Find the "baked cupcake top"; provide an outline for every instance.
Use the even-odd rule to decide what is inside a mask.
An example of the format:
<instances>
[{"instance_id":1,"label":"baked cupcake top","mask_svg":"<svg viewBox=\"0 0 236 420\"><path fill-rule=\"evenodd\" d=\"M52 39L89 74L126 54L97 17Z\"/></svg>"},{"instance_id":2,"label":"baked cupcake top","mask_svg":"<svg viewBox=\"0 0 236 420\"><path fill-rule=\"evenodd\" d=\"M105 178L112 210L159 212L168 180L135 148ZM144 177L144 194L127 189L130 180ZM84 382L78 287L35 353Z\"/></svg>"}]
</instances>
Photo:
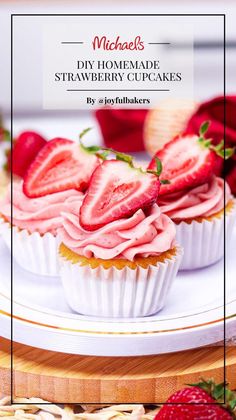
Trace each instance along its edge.
<instances>
[{"instance_id":1,"label":"baked cupcake top","mask_svg":"<svg viewBox=\"0 0 236 420\"><path fill-rule=\"evenodd\" d=\"M147 172L133 166L132 161L113 160L105 160L94 172L91 178L89 187L82 201L79 214L75 215L70 212L63 212L63 228L58 231L63 243L70 249L78 254L88 258L93 257L104 259L125 258L132 261L137 256L147 257L153 255L158 255L175 247L175 226L169 217L161 213L160 209L155 203L160 183L157 174Z\"/></svg>"},{"instance_id":2,"label":"baked cupcake top","mask_svg":"<svg viewBox=\"0 0 236 420\"><path fill-rule=\"evenodd\" d=\"M12 224L20 229L26 229L29 233L38 232L41 234L45 234L47 232L51 232L54 236L61 225L62 227L62 217L61 212L66 211L77 214L83 197L83 193L72 189L66 191L58 192L35 198L30 198L25 195L22 188L23 182L14 182L12 193L13 197L12 216ZM6 196L0 203L0 213L4 219L10 222L11 220L11 188L9 184Z\"/></svg>"}]
</instances>

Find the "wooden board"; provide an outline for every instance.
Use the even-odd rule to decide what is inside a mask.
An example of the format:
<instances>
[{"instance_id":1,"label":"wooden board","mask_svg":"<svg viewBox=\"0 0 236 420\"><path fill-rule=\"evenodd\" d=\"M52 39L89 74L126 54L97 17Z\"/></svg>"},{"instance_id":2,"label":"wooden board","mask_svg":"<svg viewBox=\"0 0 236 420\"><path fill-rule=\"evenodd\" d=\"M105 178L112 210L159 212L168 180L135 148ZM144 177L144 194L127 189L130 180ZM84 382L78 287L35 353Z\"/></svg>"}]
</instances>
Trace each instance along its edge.
<instances>
[{"instance_id":1,"label":"wooden board","mask_svg":"<svg viewBox=\"0 0 236 420\"><path fill-rule=\"evenodd\" d=\"M217 381L223 382L223 347L209 347L188 351L157 356L131 357L120 358L116 357L99 357L77 356L42 350L15 343L13 347L14 377L14 396L39 397L54 402L60 402L73 403L77 402L96 403L118 403L125 402L156 403L165 401L172 392L180 388L185 384L198 381L200 377L213 378ZM0 339L0 381L2 393L10 394L10 342L4 339ZM236 347L227 347L227 379L232 388L236 388Z\"/></svg>"}]
</instances>

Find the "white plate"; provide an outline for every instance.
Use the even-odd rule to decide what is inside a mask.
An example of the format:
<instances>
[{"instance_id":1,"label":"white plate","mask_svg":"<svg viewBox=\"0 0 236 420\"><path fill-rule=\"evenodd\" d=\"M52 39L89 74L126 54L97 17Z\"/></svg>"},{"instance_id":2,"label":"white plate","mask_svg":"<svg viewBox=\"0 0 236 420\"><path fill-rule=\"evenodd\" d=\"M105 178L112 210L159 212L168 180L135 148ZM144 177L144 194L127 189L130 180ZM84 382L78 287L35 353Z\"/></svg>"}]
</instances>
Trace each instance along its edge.
<instances>
[{"instance_id":1,"label":"white plate","mask_svg":"<svg viewBox=\"0 0 236 420\"><path fill-rule=\"evenodd\" d=\"M68 353L104 356L130 356L156 354L179 351L202 346L223 340L223 320L224 316L223 297L224 288L223 275L224 266L223 260L205 269L179 273L170 292L166 306L162 311L151 317L131 319L102 319L79 315L72 312L65 301L63 290L59 279L37 276L25 271L14 262L13 301L13 339L18 342L45 349ZM10 254L0 238L0 256L1 268L0 291L0 326L1 336L10 338L11 303L10 298ZM226 262L227 273L226 302L226 334L228 338L236 334L236 289L234 260L236 253L236 230L235 230Z\"/></svg>"}]
</instances>

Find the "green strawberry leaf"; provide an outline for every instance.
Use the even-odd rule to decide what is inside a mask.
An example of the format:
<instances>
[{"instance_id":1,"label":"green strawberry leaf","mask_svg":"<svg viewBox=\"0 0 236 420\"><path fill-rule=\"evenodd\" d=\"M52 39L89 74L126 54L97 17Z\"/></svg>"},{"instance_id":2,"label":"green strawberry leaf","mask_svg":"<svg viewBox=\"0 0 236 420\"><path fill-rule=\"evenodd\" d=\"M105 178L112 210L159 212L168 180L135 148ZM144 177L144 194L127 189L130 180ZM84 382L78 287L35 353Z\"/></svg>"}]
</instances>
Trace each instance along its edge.
<instances>
[{"instance_id":1,"label":"green strawberry leaf","mask_svg":"<svg viewBox=\"0 0 236 420\"><path fill-rule=\"evenodd\" d=\"M0 142L10 142L11 140L11 138L10 131L1 127L0 128Z\"/></svg>"},{"instance_id":2,"label":"green strawberry leaf","mask_svg":"<svg viewBox=\"0 0 236 420\"><path fill-rule=\"evenodd\" d=\"M167 179L163 179L159 182L162 184L171 184L171 181Z\"/></svg>"},{"instance_id":3,"label":"green strawberry leaf","mask_svg":"<svg viewBox=\"0 0 236 420\"><path fill-rule=\"evenodd\" d=\"M226 148L224 151L224 140L222 139L217 145L213 145L212 143L212 139L205 139L205 136L204 136L208 129L210 124L210 121L205 121L201 126L199 130L199 135L198 142L199 142L201 146L205 147L213 151L219 156L224 159L229 159L234 153L235 152L235 148Z\"/></svg>"},{"instance_id":4,"label":"green strawberry leaf","mask_svg":"<svg viewBox=\"0 0 236 420\"><path fill-rule=\"evenodd\" d=\"M107 148L101 147L98 149L103 151L99 154L99 158L100 157L104 160L107 158L110 153L114 154L117 160L123 161L127 163L132 167L134 167L133 162L133 158L132 156L121 152L117 152L117 151L111 148Z\"/></svg>"},{"instance_id":5,"label":"green strawberry leaf","mask_svg":"<svg viewBox=\"0 0 236 420\"><path fill-rule=\"evenodd\" d=\"M207 139L205 140L204 140L202 144L205 146L203 147L209 148L210 144L211 146L212 139Z\"/></svg>"},{"instance_id":6,"label":"green strawberry leaf","mask_svg":"<svg viewBox=\"0 0 236 420\"><path fill-rule=\"evenodd\" d=\"M206 121L202 123L199 130L199 135L198 142L204 147L209 148L211 145L212 139L207 139L206 140L205 135L209 127L211 122L210 121Z\"/></svg>"},{"instance_id":7,"label":"green strawberry leaf","mask_svg":"<svg viewBox=\"0 0 236 420\"><path fill-rule=\"evenodd\" d=\"M219 151L224 148L224 140L222 139L218 144L214 146L214 150L217 151Z\"/></svg>"},{"instance_id":8,"label":"green strawberry leaf","mask_svg":"<svg viewBox=\"0 0 236 420\"><path fill-rule=\"evenodd\" d=\"M233 156L233 155L235 152L235 147L231 148L225 148L224 150L224 140L221 140L221 141L218 145L214 146L212 144L211 149L212 150L217 154L217 155L226 160Z\"/></svg>"},{"instance_id":9,"label":"green strawberry leaf","mask_svg":"<svg viewBox=\"0 0 236 420\"><path fill-rule=\"evenodd\" d=\"M4 129L4 139L6 142L10 142L11 140L11 135L9 130Z\"/></svg>"},{"instance_id":10,"label":"green strawberry leaf","mask_svg":"<svg viewBox=\"0 0 236 420\"><path fill-rule=\"evenodd\" d=\"M209 127L211 123L210 121L206 121L202 123L199 130L200 138L201 136L204 137L204 135L208 130Z\"/></svg>"},{"instance_id":11,"label":"green strawberry leaf","mask_svg":"<svg viewBox=\"0 0 236 420\"><path fill-rule=\"evenodd\" d=\"M102 160L106 160L106 159L110 153L109 151L105 150L104 151L100 153L96 153L97 157L101 158Z\"/></svg>"},{"instance_id":12,"label":"green strawberry leaf","mask_svg":"<svg viewBox=\"0 0 236 420\"><path fill-rule=\"evenodd\" d=\"M156 173L159 177L161 175L163 167L162 168L162 163L160 159L157 157L155 157L156 167Z\"/></svg>"},{"instance_id":13,"label":"green strawberry leaf","mask_svg":"<svg viewBox=\"0 0 236 420\"><path fill-rule=\"evenodd\" d=\"M235 148L226 148L225 151L225 159L227 159L231 157L235 152Z\"/></svg>"},{"instance_id":14,"label":"green strawberry leaf","mask_svg":"<svg viewBox=\"0 0 236 420\"><path fill-rule=\"evenodd\" d=\"M116 156L116 159L122 161L126 162L127 163L131 166L133 166L133 160L132 156L129 155L124 153L118 152L114 152Z\"/></svg>"},{"instance_id":15,"label":"green strawberry leaf","mask_svg":"<svg viewBox=\"0 0 236 420\"><path fill-rule=\"evenodd\" d=\"M217 151L216 154L223 159L224 159L224 150L219 150L221 151Z\"/></svg>"},{"instance_id":16,"label":"green strawberry leaf","mask_svg":"<svg viewBox=\"0 0 236 420\"><path fill-rule=\"evenodd\" d=\"M92 128L93 127L89 127L85 129L80 133L79 137L80 141Z\"/></svg>"},{"instance_id":17,"label":"green strawberry leaf","mask_svg":"<svg viewBox=\"0 0 236 420\"><path fill-rule=\"evenodd\" d=\"M157 172L153 170L149 169L147 169L146 172L154 175L157 176Z\"/></svg>"},{"instance_id":18,"label":"green strawberry leaf","mask_svg":"<svg viewBox=\"0 0 236 420\"><path fill-rule=\"evenodd\" d=\"M235 409L236 405L236 399L233 400L228 402L228 404L230 408L230 410L234 411L233 410Z\"/></svg>"},{"instance_id":19,"label":"green strawberry leaf","mask_svg":"<svg viewBox=\"0 0 236 420\"><path fill-rule=\"evenodd\" d=\"M212 397L213 395L214 399L218 400L220 399L224 399L225 388L224 383L219 383L221 384L214 385L212 392Z\"/></svg>"},{"instance_id":20,"label":"green strawberry leaf","mask_svg":"<svg viewBox=\"0 0 236 420\"><path fill-rule=\"evenodd\" d=\"M156 170L147 169L146 172L149 173L153 174L159 177L160 177L163 167L162 169L162 164L161 160L157 157L155 157L156 166ZM166 181L167 180L162 180L165 182L162 183L169 183L164 181Z\"/></svg>"},{"instance_id":21,"label":"green strawberry leaf","mask_svg":"<svg viewBox=\"0 0 236 420\"><path fill-rule=\"evenodd\" d=\"M102 149L98 146L85 146L83 145L87 152L94 153L98 152Z\"/></svg>"},{"instance_id":22,"label":"green strawberry leaf","mask_svg":"<svg viewBox=\"0 0 236 420\"><path fill-rule=\"evenodd\" d=\"M109 154L111 152L105 149L104 150L104 151L100 153L101 149L102 150L104 149L99 146L94 145L90 146L85 146L82 141L81 139L91 130L91 128L87 128L83 130L79 136L80 146L85 152L92 154L94 154L99 158L103 160L106 160L106 158Z\"/></svg>"}]
</instances>

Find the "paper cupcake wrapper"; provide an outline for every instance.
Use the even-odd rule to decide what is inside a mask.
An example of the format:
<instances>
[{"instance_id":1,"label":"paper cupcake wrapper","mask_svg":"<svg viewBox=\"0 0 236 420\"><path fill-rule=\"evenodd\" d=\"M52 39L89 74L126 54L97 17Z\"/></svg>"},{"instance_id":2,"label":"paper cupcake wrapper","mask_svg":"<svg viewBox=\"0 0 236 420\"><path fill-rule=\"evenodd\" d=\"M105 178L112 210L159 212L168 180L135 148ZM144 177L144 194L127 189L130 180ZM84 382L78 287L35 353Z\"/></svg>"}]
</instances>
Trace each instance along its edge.
<instances>
[{"instance_id":1,"label":"paper cupcake wrapper","mask_svg":"<svg viewBox=\"0 0 236 420\"><path fill-rule=\"evenodd\" d=\"M58 245L58 239L50 233L47 233L42 236L37 232L31 234L26 230L20 230L16 227L12 227L13 234L12 249L13 258L21 267L35 274L51 276L58 276L59 274ZM0 227L0 232L4 240L10 251L11 251L11 231L10 224L1 220Z\"/></svg>"},{"instance_id":2,"label":"paper cupcake wrapper","mask_svg":"<svg viewBox=\"0 0 236 420\"><path fill-rule=\"evenodd\" d=\"M189 225L183 221L180 224L176 225L176 239L183 248L184 250L184 254L180 266L180 270L185 270L201 268L205 267L217 262L224 256L224 218L222 214L222 217L210 220L205 220L201 222L193 221ZM226 214L225 221L225 233L226 245L228 245L231 238L234 223L236 219L236 203L234 203L234 207Z\"/></svg>"},{"instance_id":3,"label":"paper cupcake wrapper","mask_svg":"<svg viewBox=\"0 0 236 420\"><path fill-rule=\"evenodd\" d=\"M78 263L74 264L62 257L60 257L61 268L60 273L67 301L70 307L76 312L87 315L105 317L141 317L153 314L161 310L165 304L167 295L173 281L176 276L182 256L182 248L177 247L175 256L160 263L156 267L151 265L145 269L139 266L137 269L133 270L128 267L119 270L114 267L105 270L102 266L93 269L89 265L81 266Z\"/></svg>"}]
</instances>

